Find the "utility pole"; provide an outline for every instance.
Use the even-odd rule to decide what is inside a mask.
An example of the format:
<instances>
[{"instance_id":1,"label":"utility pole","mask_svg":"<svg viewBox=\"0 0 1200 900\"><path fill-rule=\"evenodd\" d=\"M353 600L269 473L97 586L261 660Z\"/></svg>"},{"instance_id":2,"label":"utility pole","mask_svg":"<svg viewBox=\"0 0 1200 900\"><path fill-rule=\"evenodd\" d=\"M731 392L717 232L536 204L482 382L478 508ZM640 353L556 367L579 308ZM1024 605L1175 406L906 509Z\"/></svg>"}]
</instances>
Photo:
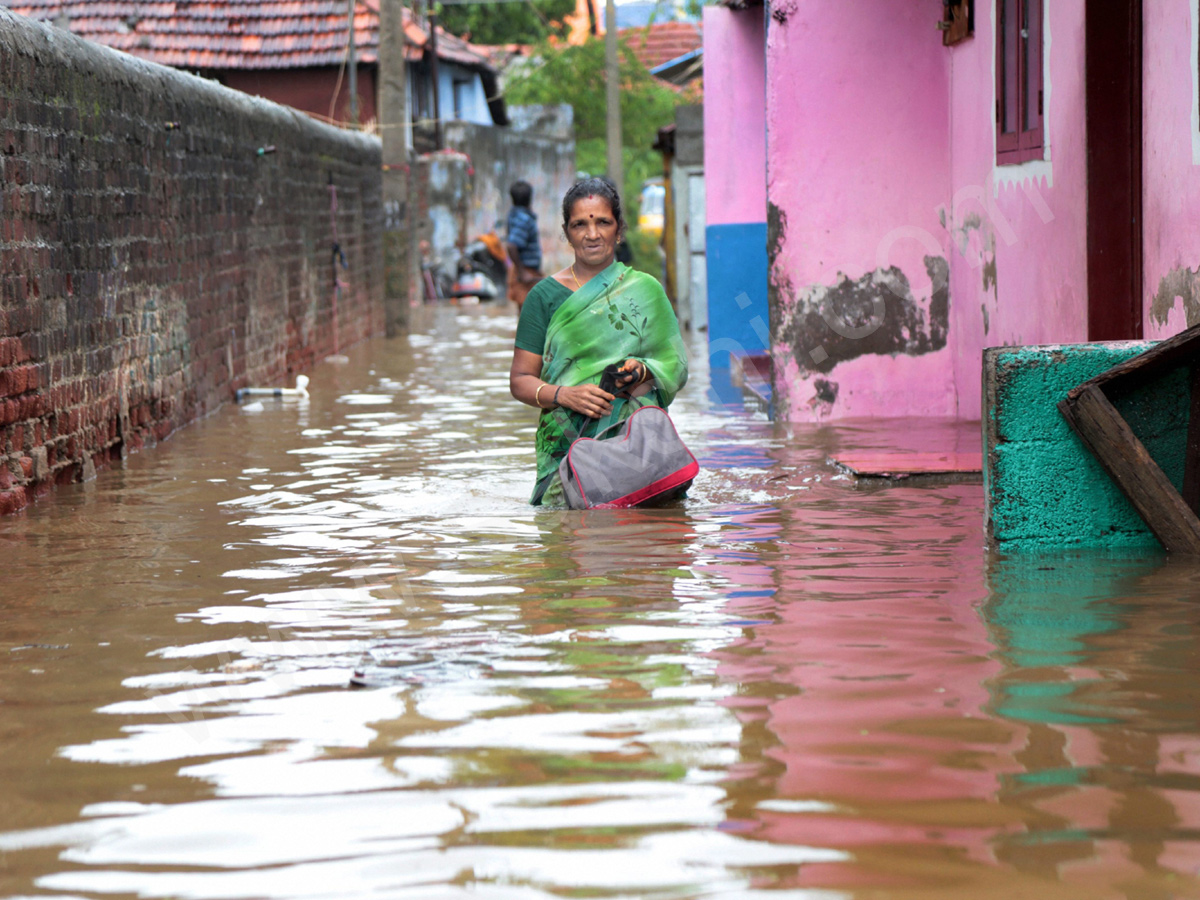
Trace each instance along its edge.
<instances>
[{"instance_id":1,"label":"utility pole","mask_svg":"<svg viewBox=\"0 0 1200 900\"><path fill-rule=\"evenodd\" d=\"M405 8L402 0L380 0L379 70L379 116L384 168L408 165L408 149L411 145L411 114L409 106L405 49Z\"/></svg>"},{"instance_id":2,"label":"utility pole","mask_svg":"<svg viewBox=\"0 0 1200 900\"><path fill-rule=\"evenodd\" d=\"M385 326L389 337L407 330L410 297L415 293L415 274L420 269L415 265L416 245L410 204L409 131L411 118L408 103L404 29L405 10L401 0L380 0L380 31L378 56L379 90L378 116L380 125L383 204L383 230Z\"/></svg>"},{"instance_id":3,"label":"utility pole","mask_svg":"<svg viewBox=\"0 0 1200 900\"><path fill-rule=\"evenodd\" d=\"M359 112L357 88L357 72L355 22L355 12L356 0L348 0L349 11L348 16L348 75L349 109L350 124L356 128L359 123Z\"/></svg>"},{"instance_id":4,"label":"utility pole","mask_svg":"<svg viewBox=\"0 0 1200 900\"><path fill-rule=\"evenodd\" d=\"M619 103L620 92L616 11L614 0L606 0L605 11L605 24L607 132L607 174L617 187L619 193L624 193L621 117Z\"/></svg>"},{"instance_id":5,"label":"utility pole","mask_svg":"<svg viewBox=\"0 0 1200 900\"><path fill-rule=\"evenodd\" d=\"M435 145L435 150L443 150L443 137L442 122L440 110L440 89L437 32L437 14L431 8L428 17L429 34L430 74L432 84Z\"/></svg>"}]
</instances>

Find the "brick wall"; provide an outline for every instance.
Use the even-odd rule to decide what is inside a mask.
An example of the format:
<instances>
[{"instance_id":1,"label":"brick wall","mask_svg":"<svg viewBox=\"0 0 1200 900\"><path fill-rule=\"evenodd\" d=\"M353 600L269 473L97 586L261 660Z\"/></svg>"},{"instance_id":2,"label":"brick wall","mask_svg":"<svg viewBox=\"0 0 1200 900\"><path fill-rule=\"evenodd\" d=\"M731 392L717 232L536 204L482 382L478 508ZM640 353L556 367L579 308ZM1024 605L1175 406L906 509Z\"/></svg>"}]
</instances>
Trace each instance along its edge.
<instances>
[{"instance_id":1,"label":"brick wall","mask_svg":"<svg viewBox=\"0 0 1200 900\"><path fill-rule=\"evenodd\" d=\"M217 408L244 385L281 385L336 350L384 330L379 140L324 126L294 111L100 47L0 9L0 515L20 508L55 484L78 480ZM333 194L337 192L336 238L346 259L335 319Z\"/></svg>"}]
</instances>

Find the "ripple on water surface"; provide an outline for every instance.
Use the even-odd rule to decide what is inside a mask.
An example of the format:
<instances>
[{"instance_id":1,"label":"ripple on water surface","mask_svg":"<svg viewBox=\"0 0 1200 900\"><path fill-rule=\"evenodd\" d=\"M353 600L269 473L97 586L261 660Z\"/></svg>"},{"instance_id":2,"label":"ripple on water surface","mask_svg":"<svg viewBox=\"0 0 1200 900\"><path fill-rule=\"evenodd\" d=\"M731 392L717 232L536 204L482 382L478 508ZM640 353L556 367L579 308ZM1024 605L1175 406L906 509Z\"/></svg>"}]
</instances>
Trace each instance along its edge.
<instances>
[{"instance_id":1,"label":"ripple on water surface","mask_svg":"<svg viewBox=\"0 0 1200 900\"><path fill-rule=\"evenodd\" d=\"M248 898L443 897L1040 897L1199 896L1200 739L1194 694L1197 575L1188 565L1078 553L1018 560L984 555L980 485L856 484L826 461L840 450L971 439L963 427L896 422L779 427L757 412L711 406L702 347L693 348L694 376L672 411L704 468L686 500L666 509L572 513L529 508L534 417L506 396L513 319L499 310L427 309L417 334L355 348L347 365L317 367L307 403L264 403L252 414L231 405L89 485L67 488L0 526L5 568L0 725L6 812L0 866L7 896Z\"/></svg>"}]
</instances>

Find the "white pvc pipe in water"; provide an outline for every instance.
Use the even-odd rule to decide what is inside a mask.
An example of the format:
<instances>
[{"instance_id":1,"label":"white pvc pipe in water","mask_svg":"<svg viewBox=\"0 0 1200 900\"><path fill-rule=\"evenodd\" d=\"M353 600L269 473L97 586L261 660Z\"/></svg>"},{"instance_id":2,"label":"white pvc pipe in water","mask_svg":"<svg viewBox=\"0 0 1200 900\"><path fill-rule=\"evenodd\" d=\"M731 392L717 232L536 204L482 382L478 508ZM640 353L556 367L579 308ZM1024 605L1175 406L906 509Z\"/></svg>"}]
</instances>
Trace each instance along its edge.
<instances>
[{"instance_id":1,"label":"white pvc pipe in water","mask_svg":"<svg viewBox=\"0 0 1200 900\"><path fill-rule=\"evenodd\" d=\"M252 387L237 389L236 398L239 403L244 397L259 396L286 398L308 398L307 386L309 382L308 376L301 374L296 377L296 388L262 388Z\"/></svg>"}]
</instances>

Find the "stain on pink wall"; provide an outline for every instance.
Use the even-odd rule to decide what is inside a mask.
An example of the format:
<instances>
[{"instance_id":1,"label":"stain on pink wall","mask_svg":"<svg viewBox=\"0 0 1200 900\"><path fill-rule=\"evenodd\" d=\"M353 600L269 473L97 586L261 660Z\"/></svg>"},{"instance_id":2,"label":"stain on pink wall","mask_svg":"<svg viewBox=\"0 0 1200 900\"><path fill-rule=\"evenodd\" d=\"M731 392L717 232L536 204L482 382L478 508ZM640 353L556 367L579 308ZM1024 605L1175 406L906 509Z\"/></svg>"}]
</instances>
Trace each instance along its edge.
<instances>
[{"instance_id":1,"label":"stain on pink wall","mask_svg":"<svg viewBox=\"0 0 1200 900\"><path fill-rule=\"evenodd\" d=\"M1147 338L1161 339L1200 322L1200 126L1196 111L1196 79L1197 1L1185 3L1145 3L1143 15L1143 105L1144 301L1144 330Z\"/></svg>"},{"instance_id":2,"label":"stain on pink wall","mask_svg":"<svg viewBox=\"0 0 1200 900\"><path fill-rule=\"evenodd\" d=\"M828 0L773 4L767 43L768 200L771 205L772 328L777 410L792 420L890 414L954 415L956 397L944 327L924 341L918 332L937 330L928 320L938 289L945 300L948 238L937 217L949 188L948 56L933 25L939 7L894 0L872 4L869 16L860 5ZM876 276L893 266L901 276L898 280ZM941 272L931 271L926 259L940 260Z\"/></svg>"},{"instance_id":3,"label":"stain on pink wall","mask_svg":"<svg viewBox=\"0 0 1200 900\"><path fill-rule=\"evenodd\" d=\"M988 346L1086 342L1088 334L1087 179L1084 0L1045 3L1043 80L1045 149L1042 160L997 166L995 147L996 0L976 0L974 36L947 49L933 28L940 6L881 0L865 16L861 7L832 0L780 0L772 5L766 32L766 157L772 351L777 414L791 420L893 415L980 417L981 352ZM1160 339L1200 322L1200 108L1197 67L1200 0L1144 4L1143 191L1145 336ZM711 118L706 129L718 148L708 171L744 172L732 135ZM711 69L705 89L725 98L741 76Z\"/></svg>"},{"instance_id":4,"label":"stain on pink wall","mask_svg":"<svg viewBox=\"0 0 1200 900\"><path fill-rule=\"evenodd\" d=\"M779 215L773 224L773 348L780 413L792 419L890 415L980 417L981 352L986 346L1083 341L1087 335L1086 183L1083 0L1048 3L1045 77L1046 159L1002 167L996 164L994 3L977 0L975 37L947 49L930 27L931 11L916 4L882 3L869 18L831 0L783 7L768 32L768 196ZM936 304L939 274L926 263L940 254L945 261L947 321L941 346L931 325L930 341L893 342L864 353L871 309L847 316L850 350L846 358L819 366L834 314L796 325L796 310L822 292L852 304L856 294L831 290L839 281L856 283L893 265L902 272L916 308L927 312ZM902 321L905 307L893 289L887 300L888 326L908 334L923 323Z\"/></svg>"},{"instance_id":5,"label":"stain on pink wall","mask_svg":"<svg viewBox=\"0 0 1200 900\"><path fill-rule=\"evenodd\" d=\"M735 11L724 7L705 6L703 13L705 40L704 120L707 223L711 225L763 222L766 216L766 169L764 27L762 10Z\"/></svg>"}]
</instances>

